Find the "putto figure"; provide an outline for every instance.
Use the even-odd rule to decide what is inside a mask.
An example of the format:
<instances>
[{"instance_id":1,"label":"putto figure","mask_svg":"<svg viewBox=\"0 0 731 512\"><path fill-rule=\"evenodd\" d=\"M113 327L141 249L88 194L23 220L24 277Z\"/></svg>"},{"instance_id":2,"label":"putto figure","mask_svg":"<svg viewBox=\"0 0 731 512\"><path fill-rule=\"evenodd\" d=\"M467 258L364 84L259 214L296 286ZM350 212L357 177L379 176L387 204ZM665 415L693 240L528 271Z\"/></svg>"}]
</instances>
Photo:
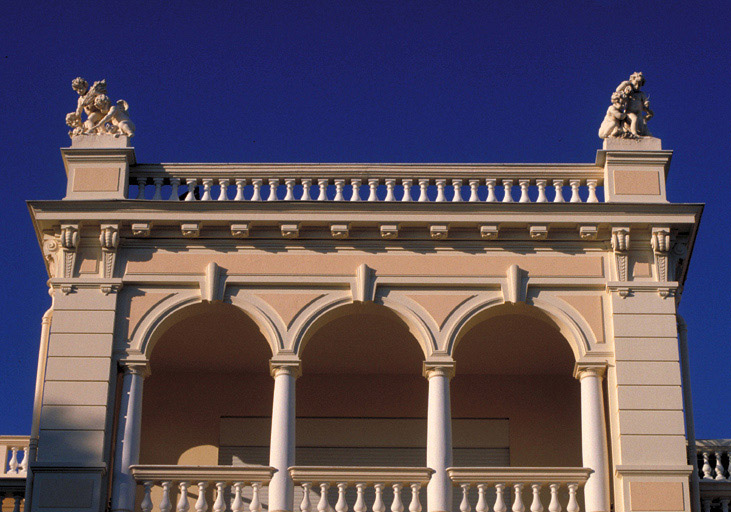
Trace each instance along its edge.
<instances>
[{"instance_id":1,"label":"putto figure","mask_svg":"<svg viewBox=\"0 0 731 512\"><path fill-rule=\"evenodd\" d=\"M646 123L655 115L649 106L649 97L640 89L645 83L645 78L641 72L635 72L630 76L629 80L623 81L612 95L612 103L599 130L599 138L638 138L651 136Z\"/></svg>"},{"instance_id":2,"label":"putto figure","mask_svg":"<svg viewBox=\"0 0 731 512\"><path fill-rule=\"evenodd\" d=\"M134 135L135 127L128 115L128 104L123 100L119 100L116 105L112 106L107 94L106 80L97 81L90 87L85 79L78 77L72 81L72 87L79 96L76 111L66 115L66 124L73 129L68 132L71 137L75 136L97 134L112 134L116 136L122 135L130 137ZM86 114L86 120L83 120L82 114Z\"/></svg>"}]
</instances>

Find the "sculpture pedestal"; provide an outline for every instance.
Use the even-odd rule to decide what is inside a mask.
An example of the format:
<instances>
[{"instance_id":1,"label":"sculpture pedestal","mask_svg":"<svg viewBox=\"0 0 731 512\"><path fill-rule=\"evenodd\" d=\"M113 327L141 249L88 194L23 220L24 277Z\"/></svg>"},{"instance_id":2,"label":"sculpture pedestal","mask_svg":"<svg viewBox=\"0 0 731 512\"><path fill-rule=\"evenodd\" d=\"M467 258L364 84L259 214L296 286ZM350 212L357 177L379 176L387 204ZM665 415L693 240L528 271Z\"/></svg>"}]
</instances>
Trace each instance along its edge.
<instances>
[{"instance_id":1,"label":"sculpture pedestal","mask_svg":"<svg viewBox=\"0 0 731 512\"><path fill-rule=\"evenodd\" d=\"M672 156L672 151L662 150L661 139L652 137L645 137L638 139L630 139L612 138L604 140L603 149L597 152L597 164L605 169L604 187L605 201L610 202L650 203L667 202L666 195L666 179L670 161Z\"/></svg>"},{"instance_id":2,"label":"sculpture pedestal","mask_svg":"<svg viewBox=\"0 0 731 512\"><path fill-rule=\"evenodd\" d=\"M131 144L130 137L123 135L115 136L111 134L89 134L85 135L71 136L71 148L77 149L96 148L103 148L107 149L112 148L123 148L132 147Z\"/></svg>"},{"instance_id":3,"label":"sculpture pedestal","mask_svg":"<svg viewBox=\"0 0 731 512\"><path fill-rule=\"evenodd\" d=\"M603 150L622 151L658 151L662 150L661 139L653 137L642 137L638 139L622 138L608 138L603 140Z\"/></svg>"},{"instance_id":4,"label":"sculpture pedestal","mask_svg":"<svg viewBox=\"0 0 731 512\"><path fill-rule=\"evenodd\" d=\"M130 144L130 137L122 136L115 137L108 134L92 134L72 137L72 146L61 150L68 179L66 199L126 199L129 176L129 167L136 163L134 148Z\"/></svg>"}]
</instances>

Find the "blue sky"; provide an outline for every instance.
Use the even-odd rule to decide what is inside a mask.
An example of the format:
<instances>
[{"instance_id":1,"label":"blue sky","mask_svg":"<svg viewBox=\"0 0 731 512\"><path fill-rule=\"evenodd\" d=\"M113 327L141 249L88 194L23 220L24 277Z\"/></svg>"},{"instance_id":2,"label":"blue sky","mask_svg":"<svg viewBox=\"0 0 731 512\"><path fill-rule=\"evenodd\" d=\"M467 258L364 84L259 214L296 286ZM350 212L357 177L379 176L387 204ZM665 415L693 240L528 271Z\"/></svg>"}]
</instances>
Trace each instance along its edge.
<instances>
[{"instance_id":1,"label":"blue sky","mask_svg":"<svg viewBox=\"0 0 731 512\"><path fill-rule=\"evenodd\" d=\"M338 2L94 2L7 2L0 20L0 55L2 72L0 170L5 189L2 205L0 270L4 291L0 296L0 434L29 434L41 315L50 304L42 258L24 202L30 199L61 199L66 188L59 148L69 143L63 116L75 108L76 96L69 84L75 76L107 80L110 97L127 99L137 132L134 143L139 162L288 162L593 162L601 142L596 134L614 88L634 71L643 71L655 116L649 127L674 154L667 188L671 202L707 203L680 310L689 326L696 429L699 437L731 437L731 390L728 367L731 356L731 303L727 289L731 284L731 237L728 232L731 97L730 3L657 1L521 2L342 1Z\"/></svg>"}]
</instances>

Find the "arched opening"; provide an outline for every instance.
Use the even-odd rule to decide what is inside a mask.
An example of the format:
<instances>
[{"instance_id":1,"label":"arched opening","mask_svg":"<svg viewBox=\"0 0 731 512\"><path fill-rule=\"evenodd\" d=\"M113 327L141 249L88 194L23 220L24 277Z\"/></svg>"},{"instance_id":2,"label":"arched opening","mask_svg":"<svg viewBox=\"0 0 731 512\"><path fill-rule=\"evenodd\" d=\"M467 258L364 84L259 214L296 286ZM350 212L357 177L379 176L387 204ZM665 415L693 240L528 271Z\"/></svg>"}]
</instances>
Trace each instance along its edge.
<instances>
[{"instance_id":1,"label":"arched opening","mask_svg":"<svg viewBox=\"0 0 731 512\"><path fill-rule=\"evenodd\" d=\"M422 375L423 351L405 323L392 311L384 306L372 304L352 304L336 308L314 325L304 339L301 356L302 374L297 383L296 410L297 414L296 465L371 466L425 466L427 383Z\"/></svg>"},{"instance_id":2,"label":"arched opening","mask_svg":"<svg viewBox=\"0 0 731 512\"><path fill-rule=\"evenodd\" d=\"M550 317L534 306L506 304L490 308L479 314L466 325L455 347L456 374L451 383L452 413L454 421L482 419L487 427L463 432L454 431L454 464L465 466L554 466L577 467L582 465L581 448L580 382L573 377L574 354L568 341ZM469 453L460 449L467 444L481 448ZM474 455L482 460L471 460Z\"/></svg>"},{"instance_id":3,"label":"arched opening","mask_svg":"<svg viewBox=\"0 0 731 512\"><path fill-rule=\"evenodd\" d=\"M162 322L152 337L153 343L149 357L151 373L145 381L143 395L140 464L209 465L247 463L268 464L269 429L272 405L273 381L269 373L270 347L256 323L236 306L219 303L202 303L186 307ZM245 450L238 449L243 443Z\"/></svg>"}]
</instances>

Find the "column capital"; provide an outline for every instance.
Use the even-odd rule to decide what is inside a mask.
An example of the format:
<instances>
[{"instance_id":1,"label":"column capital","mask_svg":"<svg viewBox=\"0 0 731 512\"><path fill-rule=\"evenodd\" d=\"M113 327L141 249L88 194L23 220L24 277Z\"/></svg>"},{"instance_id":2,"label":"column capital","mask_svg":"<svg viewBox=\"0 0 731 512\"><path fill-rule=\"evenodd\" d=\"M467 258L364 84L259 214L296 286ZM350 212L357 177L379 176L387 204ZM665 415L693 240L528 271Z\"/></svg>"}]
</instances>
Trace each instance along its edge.
<instances>
[{"instance_id":1,"label":"column capital","mask_svg":"<svg viewBox=\"0 0 731 512\"><path fill-rule=\"evenodd\" d=\"M575 378L580 380L589 376L595 376L601 378L606 374L607 364L605 361L577 361L575 364L573 374Z\"/></svg>"},{"instance_id":2,"label":"column capital","mask_svg":"<svg viewBox=\"0 0 731 512\"><path fill-rule=\"evenodd\" d=\"M456 364L453 360L440 360L436 361L424 361L423 366L423 375L428 379L429 379L435 376L442 376L450 379L454 376Z\"/></svg>"},{"instance_id":3,"label":"column capital","mask_svg":"<svg viewBox=\"0 0 731 512\"><path fill-rule=\"evenodd\" d=\"M284 354L275 356L270 359L270 372L273 378L281 374L288 374L298 378L301 374L301 362L299 358L293 354Z\"/></svg>"},{"instance_id":4,"label":"column capital","mask_svg":"<svg viewBox=\"0 0 731 512\"><path fill-rule=\"evenodd\" d=\"M150 375L149 361L145 360L127 359L123 359L118 361L119 367L126 374L141 375L144 379Z\"/></svg>"}]
</instances>

